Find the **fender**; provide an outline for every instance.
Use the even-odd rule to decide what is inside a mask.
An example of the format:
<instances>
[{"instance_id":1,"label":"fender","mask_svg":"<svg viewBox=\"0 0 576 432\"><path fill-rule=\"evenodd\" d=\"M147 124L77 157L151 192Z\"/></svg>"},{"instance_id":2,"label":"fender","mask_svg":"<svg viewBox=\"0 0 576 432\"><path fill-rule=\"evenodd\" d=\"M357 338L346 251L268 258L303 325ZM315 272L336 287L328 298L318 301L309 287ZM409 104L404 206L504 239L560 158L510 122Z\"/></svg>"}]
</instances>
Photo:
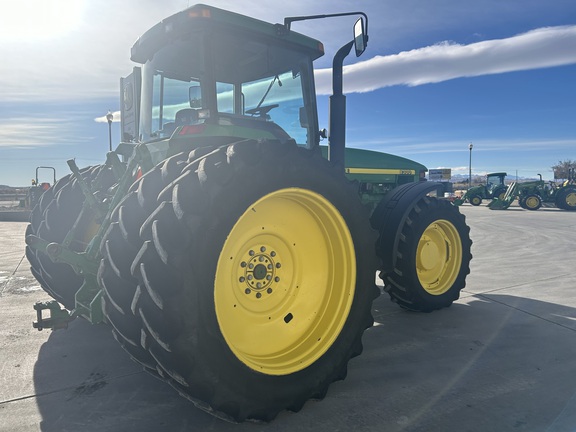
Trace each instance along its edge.
<instances>
[{"instance_id":1,"label":"fender","mask_svg":"<svg viewBox=\"0 0 576 432\"><path fill-rule=\"evenodd\" d=\"M399 237L404 223L410 212L417 204L422 197L435 190L441 191L442 185L435 182L415 182L401 185L387 193L376 207L370 219L372 227L379 232L379 237L376 244L376 250L378 255L382 257L383 261L380 269L385 273L393 271L396 260L394 252L398 249Z\"/></svg>"}]
</instances>

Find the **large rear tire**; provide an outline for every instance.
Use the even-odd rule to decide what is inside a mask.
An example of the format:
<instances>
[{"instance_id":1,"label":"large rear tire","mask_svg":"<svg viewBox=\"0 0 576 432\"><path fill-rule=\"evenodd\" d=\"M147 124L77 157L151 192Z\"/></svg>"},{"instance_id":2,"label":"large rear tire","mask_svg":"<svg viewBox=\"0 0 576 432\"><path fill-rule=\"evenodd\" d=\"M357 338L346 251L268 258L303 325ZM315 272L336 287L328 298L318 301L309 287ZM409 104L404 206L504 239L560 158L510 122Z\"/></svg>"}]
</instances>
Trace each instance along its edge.
<instances>
[{"instance_id":1,"label":"large rear tire","mask_svg":"<svg viewBox=\"0 0 576 432\"><path fill-rule=\"evenodd\" d=\"M131 267L141 247L140 231L147 218L157 207L160 192L179 175L188 155L179 154L164 161L133 184L128 193L113 211L110 224L101 244L102 259L98 271L98 282L103 291L103 308L108 322L112 325L114 337L133 359L142 364L148 371L162 373L158 369L156 363L147 350L142 347L142 338L147 336L142 332L141 318L133 311L132 302L138 289L138 281L132 276Z\"/></svg>"},{"instance_id":2,"label":"large rear tire","mask_svg":"<svg viewBox=\"0 0 576 432\"><path fill-rule=\"evenodd\" d=\"M540 196L536 194L528 194L523 201L524 207L527 211L528 210L534 211L540 209L542 205L542 200Z\"/></svg>"},{"instance_id":3,"label":"large rear tire","mask_svg":"<svg viewBox=\"0 0 576 432\"><path fill-rule=\"evenodd\" d=\"M502 187L494 190L492 197L494 199L498 199L502 201L504 199L507 189L506 187Z\"/></svg>"},{"instance_id":4,"label":"large rear tire","mask_svg":"<svg viewBox=\"0 0 576 432\"><path fill-rule=\"evenodd\" d=\"M299 148L293 143L248 140L223 147L189 163L178 177L161 192L158 205L140 229L141 247L130 269L139 283L130 305L141 319L144 337L140 340L171 384L201 408L233 421L249 419L272 420L283 409L298 411L309 398L322 398L331 382L346 377L348 360L362 351L361 337L364 330L372 325L371 302L379 294L373 280L376 266L374 252L375 234L370 228L367 211L360 203L356 188L336 169L318 154Z\"/></svg>"},{"instance_id":5,"label":"large rear tire","mask_svg":"<svg viewBox=\"0 0 576 432\"><path fill-rule=\"evenodd\" d=\"M31 213L30 223L26 231L26 236L33 235L50 242L61 243L75 224L82 209L85 198L78 182L71 174L59 180L56 184L42 195L40 200ZM42 287L48 294L69 309L75 309L75 295L83 282L83 278L75 273L70 265L62 263L55 263L44 253L27 246L26 255L31 267L31 271ZM114 184L114 178L110 169L104 166L95 166L82 169L80 174L88 183L93 184L95 190L104 191ZM99 222L88 216L78 223L78 234L70 246L74 251L84 251L88 243L94 234Z\"/></svg>"},{"instance_id":6,"label":"large rear tire","mask_svg":"<svg viewBox=\"0 0 576 432\"><path fill-rule=\"evenodd\" d=\"M469 266L471 259L471 241L465 219L458 209L447 201L423 195L413 206L407 216L400 220L399 226L373 216L373 225L379 224L381 234L376 251L383 261L380 276L391 299L403 308L414 311L429 312L450 306L459 296L461 291L465 286L465 279L470 270ZM377 209L374 215L381 215L381 209ZM397 238L397 244L391 244L391 239ZM385 207L387 201L383 201L379 207Z\"/></svg>"},{"instance_id":7,"label":"large rear tire","mask_svg":"<svg viewBox=\"0 0 576 432\"><path fill-rule=\"evenodd\" d=\"M569 186L564 188L558 192L556 198L555 203L557 207L566 210L572 211L576 211L576 187L572 186Z\"/></svg>"}]
</instances>

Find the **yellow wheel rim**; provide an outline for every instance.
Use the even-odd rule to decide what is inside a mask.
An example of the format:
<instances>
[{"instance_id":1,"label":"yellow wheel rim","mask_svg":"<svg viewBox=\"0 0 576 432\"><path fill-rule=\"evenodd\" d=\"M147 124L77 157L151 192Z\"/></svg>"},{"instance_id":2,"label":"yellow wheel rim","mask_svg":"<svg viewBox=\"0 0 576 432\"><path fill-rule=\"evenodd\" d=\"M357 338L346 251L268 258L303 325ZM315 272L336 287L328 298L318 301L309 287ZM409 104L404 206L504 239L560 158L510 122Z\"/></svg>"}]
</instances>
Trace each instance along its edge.
<instances>
[{"instance_id":1,"label":"yellow wheel rim","mask_svg":"<svg viewBox=\"0 0 576 432\"><path fill-rule=\"evenodd\" d=\"M539 202L538 198L533 196L526 198L526 200L525 205L529 208L535 208L538 206Z\"/></svg>"},{"instance_id":2,"label":"yellow wheel rim","mask_svg":"<svg viewBox=\"0 0 576 432\"><path fill-rule=\"evenodd\" d=\"M576 207L576 192L570 192L570 193L566 195L566 204L570 207Z\"/></svg>"},{"instance_id":3,"label":"yellow wheel rim","mask_svg":"<svg viewBox=\"0 0 576 432\"><path fill-rule=\"evenodd\" d=\"M354 297L356 277L355 249L346 223L336 208L320 194L303 189L289 188L276 191L263 197L248 208L238 220L227 237L217 263L214 294L216 314L221 331L229 347L240 361L256 371L271 375L285 375L299 371L312 364L332 346L346 322Z\"/></svg>"},{"instance_id":4,"label":"yellow wheel rim","mask_svg":"<svg viewBox=\"0 0 576 432\"><path fill-rule=\"evenodd\" d=\"M419 241L416 254L416 265L418 278L425 291L432 295L440 295L448 291L454 283L460 270L463 254L459 233L453 224L446 220L437 220L430 224L423 233Z\"/></svg>"}]
</instances>

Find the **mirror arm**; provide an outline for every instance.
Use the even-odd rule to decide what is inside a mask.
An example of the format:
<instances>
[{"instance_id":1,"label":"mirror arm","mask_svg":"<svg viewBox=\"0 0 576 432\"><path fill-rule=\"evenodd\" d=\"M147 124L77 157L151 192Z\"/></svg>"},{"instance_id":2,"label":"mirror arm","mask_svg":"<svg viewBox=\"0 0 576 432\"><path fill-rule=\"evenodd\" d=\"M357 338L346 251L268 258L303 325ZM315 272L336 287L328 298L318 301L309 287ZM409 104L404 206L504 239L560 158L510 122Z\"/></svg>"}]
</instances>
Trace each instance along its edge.
<instances>
[{"instance_id":1,"label":"mirror arm","mask_svg":"<svg viewBox=\"0 0 576 432\"><path fill-rule=\"evenodd\" d=\"M286 17L284 20L284 24L285 30L290 31L292 22L299 21L317 19L321 19L333 17L349 16L354 15L362 15L365 20L365 32L368 36L368 16L364 12L358 11L356 12L352 12L331 14L317 15L306 16Z\"/></svg>"}]
</instances>

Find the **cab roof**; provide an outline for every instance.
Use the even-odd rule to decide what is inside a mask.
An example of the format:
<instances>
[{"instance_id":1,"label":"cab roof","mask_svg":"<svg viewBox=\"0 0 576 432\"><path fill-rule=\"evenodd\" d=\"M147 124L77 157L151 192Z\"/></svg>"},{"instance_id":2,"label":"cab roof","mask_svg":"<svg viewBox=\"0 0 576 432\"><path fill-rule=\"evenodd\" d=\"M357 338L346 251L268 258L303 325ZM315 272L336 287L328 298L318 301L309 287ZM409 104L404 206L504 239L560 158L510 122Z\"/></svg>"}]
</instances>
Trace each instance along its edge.
<instances>
[{"instance_id":1,"label":"cab roof","mask_svg":"<svg viewBox=\"0 0 576 432\"><path fill-rule=\"evenodd\" d=\"M203 4L197 4L165 19L148 30L136 41L131 50L131 59L138 63L143 63L152 58L157 51L172 41L193 38L198 32L230 37L243 39L247 42L256 41L272 46L277 45L299 52L304 53L314 60L320 57L324 54L323 44L319 41L288 29L283 24L273 24L239 14Z\"/></svg>"}]
</instances>

